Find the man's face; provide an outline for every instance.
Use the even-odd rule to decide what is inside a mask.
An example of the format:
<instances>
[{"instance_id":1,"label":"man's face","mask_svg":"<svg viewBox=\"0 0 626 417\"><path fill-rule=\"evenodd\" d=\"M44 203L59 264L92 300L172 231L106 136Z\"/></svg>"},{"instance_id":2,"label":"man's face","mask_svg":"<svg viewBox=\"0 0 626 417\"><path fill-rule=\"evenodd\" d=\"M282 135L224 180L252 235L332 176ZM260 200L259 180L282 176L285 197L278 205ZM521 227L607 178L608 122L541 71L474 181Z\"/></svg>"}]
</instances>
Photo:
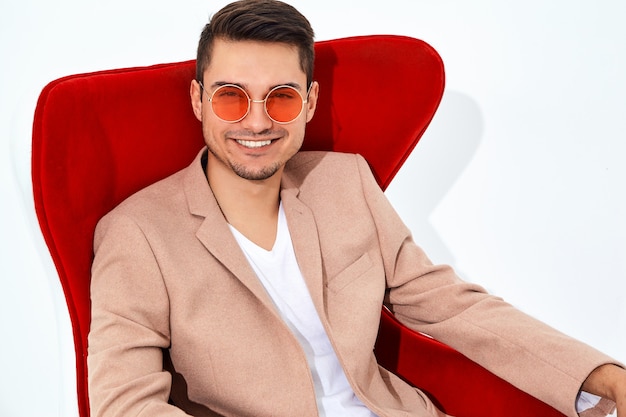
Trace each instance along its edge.
<instances>
[{"instance_id":1,"label":"man's face","mask_svg":"<svg viewBox=\"0 0 626 417\"><path fill-rule=\"evenodd\" d=\"M252 100L263 100L271 89L280 85L290 85L295 87L305 99L307 95L306 74L301 70L297 48L285 44L248 41L230 41L215 39L210 64L204 73L203 82L205 89L204 96L197 81L192 82L191 97L195 115L202 122L204 139L209 149L209 164L220 164L240 177L251 180L262 180L281 173L285 164L301 147L304 137L306 123L313 117L318 93L318 84L314 83L302 112L294 121L286 124L280 124L269 118L264 109L263 103L251 102L249 113L240 121L233 123L226 122L217 117L208 98L222 84L232 84L242 87Z\"/></svg>"}]
</instances>

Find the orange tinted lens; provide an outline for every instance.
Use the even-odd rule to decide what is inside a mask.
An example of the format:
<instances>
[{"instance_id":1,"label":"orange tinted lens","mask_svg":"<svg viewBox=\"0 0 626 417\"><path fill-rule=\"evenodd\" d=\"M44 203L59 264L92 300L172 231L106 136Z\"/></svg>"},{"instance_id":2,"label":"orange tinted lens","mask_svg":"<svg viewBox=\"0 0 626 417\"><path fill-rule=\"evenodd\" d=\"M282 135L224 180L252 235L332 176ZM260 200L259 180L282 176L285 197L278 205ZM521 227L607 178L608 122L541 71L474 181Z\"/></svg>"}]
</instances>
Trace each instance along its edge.
<instances>
[{"instance_id":1,"label":"orange tinted lens","mask_svg":"<svg viewBox=\"0 0 626 417\"><path fill-rule=\"evenodd\" d=\"M238 87L234 86L222 86L217 89L214 92L211 99L213 111L219 118L225 121L237 121L243 118L247 114L249 101L245 91Z\"/></svg>"},{"instance_id":2,"label":"orange tinted lens","mask_svg":"<svg viewBox=\"0 0 626 417\"><path fill-rule=\"evenodd\" d=\"M267 113L274 121L284 123L290 122L296 119L301 113L303 106L303 101L302 97L296 89L291 87L286 86L277 88L271 91L268 96L265 104Z\"/></svg>"}]
</instances>

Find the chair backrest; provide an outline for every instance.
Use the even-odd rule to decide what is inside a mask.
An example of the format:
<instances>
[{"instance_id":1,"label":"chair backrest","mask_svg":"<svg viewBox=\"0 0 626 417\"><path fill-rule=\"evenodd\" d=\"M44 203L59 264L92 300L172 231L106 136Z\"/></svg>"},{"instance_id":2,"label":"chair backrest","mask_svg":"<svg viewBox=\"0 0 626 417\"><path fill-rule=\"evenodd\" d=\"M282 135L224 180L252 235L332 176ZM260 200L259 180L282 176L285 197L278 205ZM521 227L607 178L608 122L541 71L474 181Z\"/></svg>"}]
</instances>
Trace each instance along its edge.
<instances>
[{"instance_id":1,"label":"chair backrest","mask_svg":"<svg viewBox=\"0 0 626 417\"><path fill-rule=\"evenodd\" d=\"M100 218L132 193L186 166L203 145L201 126L192 113L189 97L189 85L195 74L195 61L140 67L69 76L52 82L41 92L34 118L32 152L32 177L35 206L41 229L62 283L74 332L79 410L81 417L89 414L86 371L87 337L90 321L90 271L94 228ZM330 150L359 153L369 162L381 187L386 187L419 140L438 107L444 89L444 73L442 61L434 49L422 41L406 37L377 35L316 42L315 78L321 85L317 113L308 127L303 150Z\"/></svg>"}]
</instances>

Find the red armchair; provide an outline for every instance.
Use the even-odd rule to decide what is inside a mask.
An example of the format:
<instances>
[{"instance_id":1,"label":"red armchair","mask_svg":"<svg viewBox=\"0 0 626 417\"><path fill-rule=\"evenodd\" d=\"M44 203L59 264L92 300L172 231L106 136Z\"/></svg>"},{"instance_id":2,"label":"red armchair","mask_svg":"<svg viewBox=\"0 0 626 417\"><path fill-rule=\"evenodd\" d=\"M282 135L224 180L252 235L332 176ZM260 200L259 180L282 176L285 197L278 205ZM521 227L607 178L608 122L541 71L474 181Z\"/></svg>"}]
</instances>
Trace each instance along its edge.
<instances>
[{"instance_id":1,"label":"red armchair","mask_svg":"<svg viewBox=\"0 0 626 417\"><path fill-rule=\"evenodd\" d=\"M52 82L41 92L34 119L32 155L32 175L35 206L41 229L62 283L74 332L79 410L81 417L89 416L86 358L90 311L89 288L93 233L96 221L133 192L187 165L203 144L200 125L193 115L188 98L189 83L194 76L194 61L125 69L70 76ZM369 162L381 187L386 187L419 140L438 107L444 89L444 70L440 57L430 46L419 40L395 36L370 36L317 42L315 77L322 85L316 116L308 127L304 148L361 153ZM381 364L427 392L445 412L461 417L510 416L563 416L554 409L518 390L445 345L403 327L388 311L383 309L376 353Z\"/></svg>"}]
</instances>

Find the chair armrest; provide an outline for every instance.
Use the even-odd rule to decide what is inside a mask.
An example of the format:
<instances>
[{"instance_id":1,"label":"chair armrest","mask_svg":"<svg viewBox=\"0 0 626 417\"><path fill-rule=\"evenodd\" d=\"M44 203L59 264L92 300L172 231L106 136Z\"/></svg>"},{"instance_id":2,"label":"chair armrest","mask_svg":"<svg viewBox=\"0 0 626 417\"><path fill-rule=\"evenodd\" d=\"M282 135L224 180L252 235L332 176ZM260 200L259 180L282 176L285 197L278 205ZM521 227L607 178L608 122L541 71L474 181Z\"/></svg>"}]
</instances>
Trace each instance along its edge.
<instances>
[{"instance_id":1,"label":"chair armrest","mask_svg":"<svg viewBox=\"0 0 626 417\"><path fill-rule=\"evenodd\" d=\"M414 331L401 324L387 308L383 308L378 338L375 350L379 364L426 393L437 406L445 413L459 417L486 417L490 416L525 417L533 416L550 417L564 417L564 415L550 406L522 391L480 366L452 348L425 335Z\"/></svg>"}]
</instances>

